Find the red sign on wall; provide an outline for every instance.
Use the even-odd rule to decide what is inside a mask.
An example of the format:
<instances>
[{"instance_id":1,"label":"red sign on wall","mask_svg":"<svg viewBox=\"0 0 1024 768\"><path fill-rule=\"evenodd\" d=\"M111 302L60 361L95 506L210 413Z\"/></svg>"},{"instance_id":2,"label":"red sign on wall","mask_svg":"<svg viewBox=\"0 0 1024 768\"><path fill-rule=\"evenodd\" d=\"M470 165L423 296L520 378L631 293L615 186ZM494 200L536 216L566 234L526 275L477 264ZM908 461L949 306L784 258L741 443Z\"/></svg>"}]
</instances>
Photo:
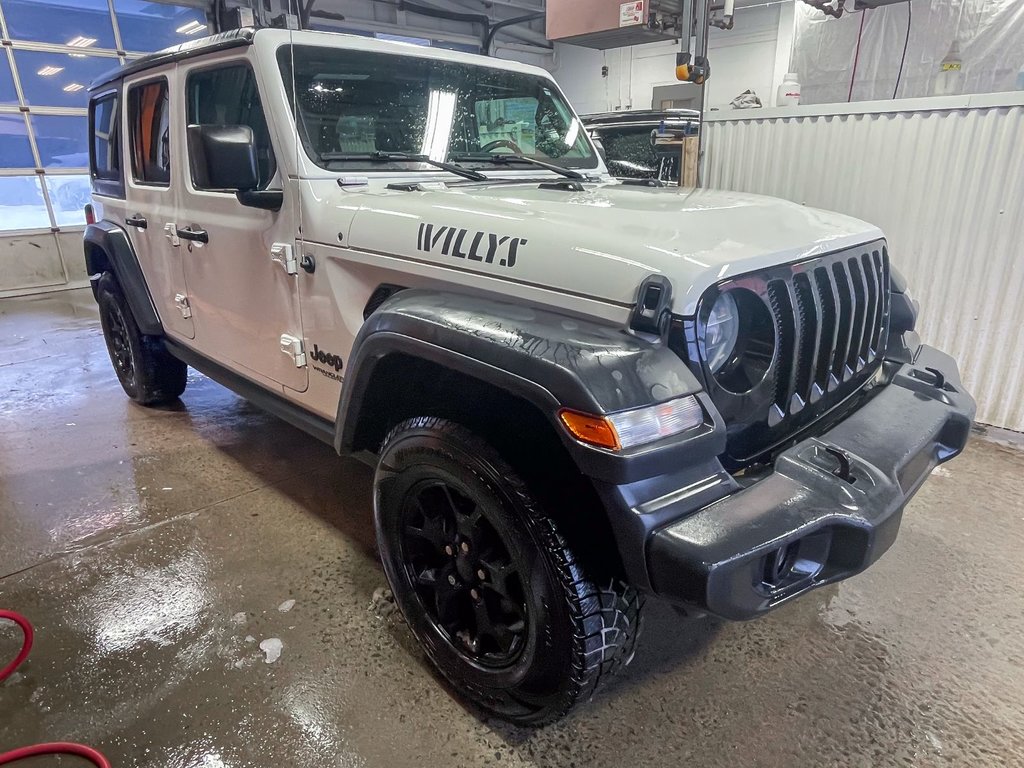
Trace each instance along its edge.
<instances>
[{"instance_id":1,"label":"red sign on wall","mask_svg":"<svg viewBox=\"0 0 1024 768\"><path fill-rule=\"evenodd\" d=\"M634 0L630 2L620 4L620 28L644 24L646 15L645 12L646 0Z\"/></svg>"}]
</instances>

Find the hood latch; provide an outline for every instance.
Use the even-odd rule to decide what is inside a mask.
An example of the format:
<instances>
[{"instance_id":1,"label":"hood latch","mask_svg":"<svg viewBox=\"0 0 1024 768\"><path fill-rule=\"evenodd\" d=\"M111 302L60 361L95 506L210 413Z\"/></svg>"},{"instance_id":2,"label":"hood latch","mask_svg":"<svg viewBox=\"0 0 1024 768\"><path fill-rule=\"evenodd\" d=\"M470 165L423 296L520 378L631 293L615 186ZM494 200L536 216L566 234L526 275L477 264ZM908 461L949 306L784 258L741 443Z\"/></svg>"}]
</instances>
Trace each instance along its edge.
<instances>
[{"instance_id":1,"label":"hood latch","mask_svg":"<svg viewBox=\"0 0 1024 768\"><path fill-rule=\"evenodd\" d=\"M642 281L638 290L637 301L631 313L629 327L636 332L652 334L664 337L667 333L671 317L672 295L672 283L665 275L650 275Z\"/></svg>"}]
</instances>

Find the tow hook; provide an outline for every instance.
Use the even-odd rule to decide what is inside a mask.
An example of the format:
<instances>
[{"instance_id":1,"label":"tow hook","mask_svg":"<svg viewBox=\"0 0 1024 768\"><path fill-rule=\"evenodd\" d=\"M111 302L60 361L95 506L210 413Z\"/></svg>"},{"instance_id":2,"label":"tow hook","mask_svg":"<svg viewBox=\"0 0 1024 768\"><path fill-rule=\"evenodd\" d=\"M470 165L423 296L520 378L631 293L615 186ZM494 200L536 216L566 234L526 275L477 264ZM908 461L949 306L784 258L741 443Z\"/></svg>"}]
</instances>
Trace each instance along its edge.
<instances>
[{"instance_id":1,"label":"tow hook","mask_svg":"<svg viewBox=\"0 0 1024 768\"><path fill-rule=\"evenodd\" d=\"M939 369L931 367L926 367L925 370L934 376L934 380L933 385L939 389L945 389L945 376Z\"/></svg>"},{"instance_id":2,"label":"tow hook","mask_svg":"<svg viewBox=\"0 0 1024 768\"><path fill-rule=\"evenodd\" d=\"M851 461L849 456L844 450L829 446L825 446L825 452L837 459L839 466L831 473L848 484L854 484L856 480L855 476L851 473Z\"/></svg>"}]
</instances>

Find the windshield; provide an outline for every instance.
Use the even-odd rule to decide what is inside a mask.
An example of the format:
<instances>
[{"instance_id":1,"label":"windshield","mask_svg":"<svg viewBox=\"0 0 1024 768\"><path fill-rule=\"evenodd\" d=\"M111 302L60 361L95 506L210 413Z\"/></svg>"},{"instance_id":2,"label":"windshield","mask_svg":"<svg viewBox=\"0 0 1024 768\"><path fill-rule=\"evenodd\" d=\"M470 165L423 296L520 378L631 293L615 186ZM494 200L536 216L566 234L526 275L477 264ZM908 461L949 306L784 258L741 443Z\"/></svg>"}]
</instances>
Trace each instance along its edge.
<instances>
[{"instance_id":1,"label":"windshield","mask_svg":"<svg viewBox=\"0 0 1024 768\"><path fill-rule=\"evenodd\" d=\"M573 169L596 169L598 160L580 124L552 82L536 76L486 67L425 58L314 46L294 46L294 73L291 47L285 46L278 51L278 60L290 98L297 103L296 123L306 152L321 167L333 170L378 170L390 168L433 170L427 164L370 162L368 156L378 152L425 156L435 161L457 160L464 165L489 165L493 155L516 154Z\"/></svg>"},{"instance_id":2,"label":"windshield","mask_svg":"<svg viewBox=\"0 0 1024 768\"><path fill-rule=\"evenodd\" d=\"M623 178L678 180L678 159L673 157L658 158L652 143L652 131L656 130L656 126L602 127L594 130L595 135L605 152L605 159L609 172L616 177Z\"/></svg>"}]
</instances>

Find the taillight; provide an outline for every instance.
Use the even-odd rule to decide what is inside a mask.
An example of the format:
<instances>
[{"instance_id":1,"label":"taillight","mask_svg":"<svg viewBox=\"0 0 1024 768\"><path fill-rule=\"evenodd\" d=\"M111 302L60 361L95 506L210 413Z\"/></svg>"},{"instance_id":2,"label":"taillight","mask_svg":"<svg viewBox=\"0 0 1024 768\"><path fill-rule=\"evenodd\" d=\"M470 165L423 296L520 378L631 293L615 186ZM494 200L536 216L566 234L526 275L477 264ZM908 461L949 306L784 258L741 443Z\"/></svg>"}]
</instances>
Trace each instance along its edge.
<instances>
[{"instance_id":1,"label":"taillight","mask_svg":"<svg viewBox=\"0 0 1024 768\"><path fill-rule=\"evenodd\" d=\"M96 224L96 219L94 209L92 204L88 202L84 207L85 220L88 225Z\"/></svg>"}]
</instances>

